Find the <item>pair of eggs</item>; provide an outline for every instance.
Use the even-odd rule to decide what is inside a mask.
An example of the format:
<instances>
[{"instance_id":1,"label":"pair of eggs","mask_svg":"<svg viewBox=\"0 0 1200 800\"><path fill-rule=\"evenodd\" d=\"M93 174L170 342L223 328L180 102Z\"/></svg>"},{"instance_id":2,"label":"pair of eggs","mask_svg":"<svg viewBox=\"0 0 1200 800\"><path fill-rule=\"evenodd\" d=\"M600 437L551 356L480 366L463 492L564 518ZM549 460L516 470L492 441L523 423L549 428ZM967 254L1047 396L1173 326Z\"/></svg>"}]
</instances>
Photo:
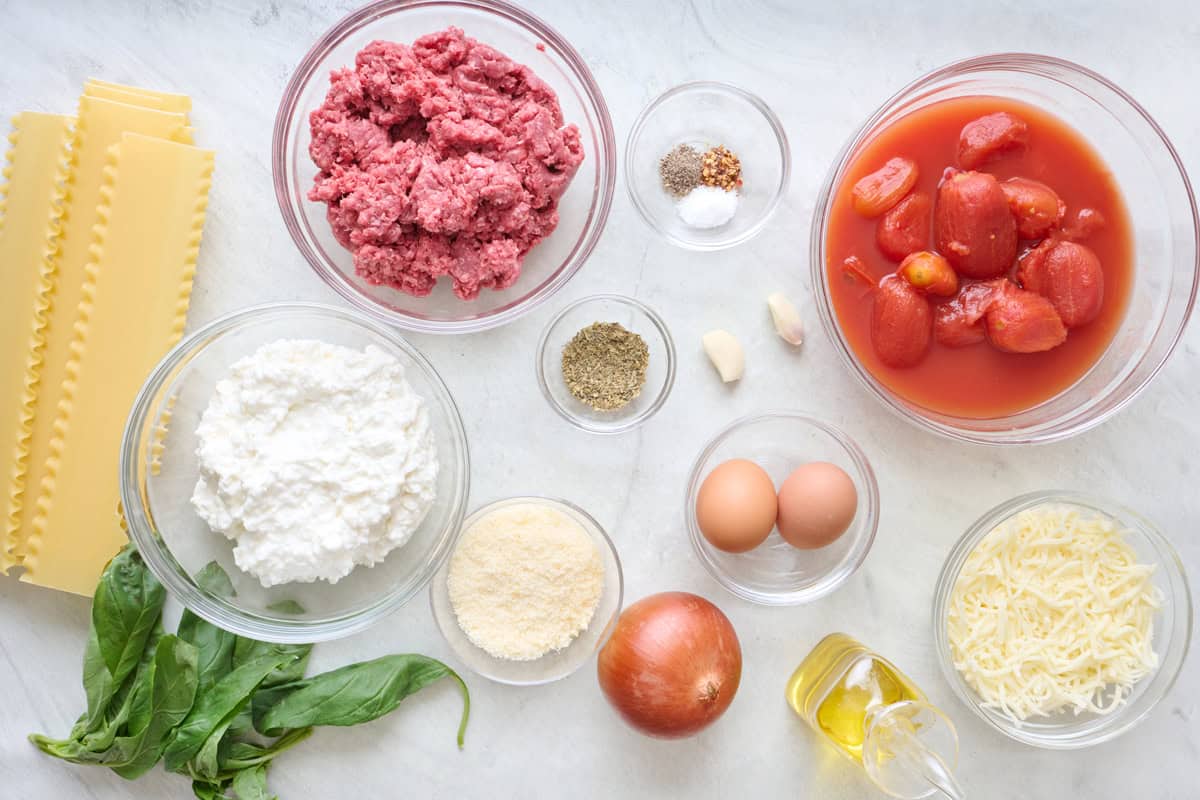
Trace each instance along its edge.
<instances>
[{"instance_id":1,"label":"pair of eggs","mask_svg":"<svg viewBox=\"0 0 1200 800\"><path fill-rule=\"evenodd\" d=\"M713 547L726 552L741 553L758 547L776 527L785 541L798 549L814 549L826 546L837 540L850 526L857 510L857 492L854 482L844 470L829 462L810 462L797 467L784 481L777 493L773 481L760 465L745 459L732 459L719 465L710 472L701 485L696 499L696 519L701 532Z\"/></svg>"}]
</instances>

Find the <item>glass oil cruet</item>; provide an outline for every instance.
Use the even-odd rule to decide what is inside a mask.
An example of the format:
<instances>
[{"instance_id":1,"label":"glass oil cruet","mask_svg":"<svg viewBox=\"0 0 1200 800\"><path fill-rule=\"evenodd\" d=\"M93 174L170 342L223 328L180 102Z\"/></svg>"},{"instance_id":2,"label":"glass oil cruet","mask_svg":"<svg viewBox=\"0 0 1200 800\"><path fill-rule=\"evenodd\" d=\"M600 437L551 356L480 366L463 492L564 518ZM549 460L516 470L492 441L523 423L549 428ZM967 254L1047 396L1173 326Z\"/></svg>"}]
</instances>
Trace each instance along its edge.
<instances>
[{"instance_id":1,"label":"glass oil cruet","mask_svg":"<svg viewBox=\"0 0 1200 800\"><path fill-rule=\"evenodd\" d=\"M816 732L865 769L872 782L891 797L913 800L934 796L962 800L966 797L951 772L957 763L958 739L953 724L911 681L891 663L846 634L834 633L821 640L788 680L786 693L789 704Z\"/></svg>"}]
</instances>

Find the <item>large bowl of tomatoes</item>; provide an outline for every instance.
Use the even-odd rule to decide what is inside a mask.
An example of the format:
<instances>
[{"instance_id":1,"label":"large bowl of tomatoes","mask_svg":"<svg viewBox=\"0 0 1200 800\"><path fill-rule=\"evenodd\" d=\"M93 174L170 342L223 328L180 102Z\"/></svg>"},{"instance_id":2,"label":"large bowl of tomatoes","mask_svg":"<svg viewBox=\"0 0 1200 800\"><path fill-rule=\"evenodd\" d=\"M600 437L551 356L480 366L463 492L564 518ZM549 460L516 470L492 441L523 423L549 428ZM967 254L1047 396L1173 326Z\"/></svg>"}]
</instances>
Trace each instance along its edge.
<instances>
[{"instance_id":1,"label":"large bowl of tomatoes","mask_svg":"<svg viewBox=\"0 0 1200 800\"><path fill-rule=\"evenodd\" d=\"M811 237L811 271L822 322L843 360L869 391L906 419L951 438L990 444L1047 442L1072 436L1099 424L1133 400L1169 358L1192 311L1200 275L1198 212L1188 176L1167 136L1141 106L1113 83L1085 68L1060 59L1028 54L1002 54L960 61L923 76L887 101L848 141L830 171L815 210Z\"/></svg>"}]
</instances>

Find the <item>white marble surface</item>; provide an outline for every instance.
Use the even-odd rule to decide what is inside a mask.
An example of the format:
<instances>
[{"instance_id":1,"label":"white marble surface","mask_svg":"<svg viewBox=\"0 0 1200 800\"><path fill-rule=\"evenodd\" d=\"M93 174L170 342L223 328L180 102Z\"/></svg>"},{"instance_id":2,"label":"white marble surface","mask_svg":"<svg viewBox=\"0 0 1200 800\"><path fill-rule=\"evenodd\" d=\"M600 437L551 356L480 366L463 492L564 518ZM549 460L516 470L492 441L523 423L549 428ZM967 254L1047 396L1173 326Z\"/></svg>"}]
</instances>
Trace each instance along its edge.
<instances>
[{"instance_id":1,"label":"white marble surface","mask_svg":"<svg viewBox=\"0 0 1200 800\"><path fill-rule=\"evenodd\" d=\"M855 634L901 664L959 722L963 780L971 798L1184 800L1199 797L1200 659L1194 652L1173 692L1145 724L1120 740L1084 752L1048 753L1012 743L986 728L952 697L934 662L929 617L932 586L948 547L979 513L1017 493L1053 486L1087 490L1123 500L1154 518L1171 534L1195 580L1200 574L1197 407L1200 327L1194 324L1164 372L1134 405L1104 427L1066 443L1034 449L999 450L952 444L902 424L869 398L843 369L816 323L804 257L814 196L831 159L851 130L880 100L919 74L953 59L1000 49L1046 52L1088 64L1126 88L1156 116L1195 175L1200 175L1200 17L1191 1L1129 5L1081 0L790 3L786 0L602 1L533 0L530 5L581 49L607 96L620 142L644 102L681 80L717 77L747 86L776 107L792 139L795 171L785 205L766 231L750 245L716 255L688 255L657 240L637 218L620 184L607 232L587 267L549 304L500 332L461 338L413 337L442 373L464 411L474 460L472 503L521 492L553 493L581 503L611 531L622 553L628 599L671 588L695 591L717 601L737 626L746 657L742 688L724 720L694 740L670 743L646 740L621 725L600 696L591 667L554 686L516 690L469 677L475 709L463 753L452 742L458 702L449 686L426 691L384 720L360 728L323 730L275 763L270 782L283 798L733 796L834 800L877 796L851 765L822 747L781 698L784 679L821 634L840 629ZM190 319L191 328L229 310L269 300L298 299L339 303L296 254L280 220L270 184L270 128L283 84L312 41L355 3L278 1L60 2L0 0L0 111L70 110L87 75L189 92L201 142L218 149L218 166ZM715 429L740 414L779 405L803 409L843 426L866 447L880 477L883 511L879 538L863 569L839 592L806 608L768 609L737 601L709 579L688 548L681 520L682 484L694 452ZM0 579L0 798L186 798L188 783L157 771L132 785L101 769L75 767L43 757L24 740L29 731L64 732L84 704L78 674L88 615L87 601ZM633 292L665 314L680 347L681 369L673 395L659 417L635 435L598 440L569 428L548 409L533 382L532 353L540 326L566 301L600 289ZM394 651L417 651L452 660L421 597L367 634L318 647L313 664L326 667ZM744 336L752 360L745 380L731 391L717 384L697 345L701 332L720 323ZM775 287L797 298L810 321L810 339L798 357L776 342L762 300ZM717 291L732 272L744 291Z\"/></svg>"}]
</instances>

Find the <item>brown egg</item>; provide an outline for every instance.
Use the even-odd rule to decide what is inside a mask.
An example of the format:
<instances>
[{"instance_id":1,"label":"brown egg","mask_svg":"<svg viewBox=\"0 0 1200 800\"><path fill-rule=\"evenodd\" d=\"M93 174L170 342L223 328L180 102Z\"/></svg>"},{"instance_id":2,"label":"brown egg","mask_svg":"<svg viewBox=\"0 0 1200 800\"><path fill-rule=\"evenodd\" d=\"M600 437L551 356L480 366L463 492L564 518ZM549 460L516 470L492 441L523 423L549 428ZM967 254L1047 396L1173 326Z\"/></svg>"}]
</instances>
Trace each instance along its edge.
<instances>
[{"instance_id":1,"label":"brown egg","mask_svg":"<svg viewBox=\"0 0 1200 800\"><path fill-rule=\"evenodd\" d=\"M714 547L725 552L738 553L750 550L762 543L774 527L778 511L778 500L773 482L765 470L753 462L743 459L733 459L720 464L710 472L701 485L696 499L696 517L701 532Z\"/></svg>"},{"instance_id":2,"label":"brown egg","mask_svg":"<svg viewBox=\"0 0 1200 800\"><path fill-rule=\"evenodd\" d=\"M783 483L779 491L777 524L781 535L789 544L801 549L815 549L829 545L846 532L855 517L857 505L857 492L853 481L845 471L835 465L825 462L811 462L803 465L794 470Z\"/></svg>"}]
</instances>

